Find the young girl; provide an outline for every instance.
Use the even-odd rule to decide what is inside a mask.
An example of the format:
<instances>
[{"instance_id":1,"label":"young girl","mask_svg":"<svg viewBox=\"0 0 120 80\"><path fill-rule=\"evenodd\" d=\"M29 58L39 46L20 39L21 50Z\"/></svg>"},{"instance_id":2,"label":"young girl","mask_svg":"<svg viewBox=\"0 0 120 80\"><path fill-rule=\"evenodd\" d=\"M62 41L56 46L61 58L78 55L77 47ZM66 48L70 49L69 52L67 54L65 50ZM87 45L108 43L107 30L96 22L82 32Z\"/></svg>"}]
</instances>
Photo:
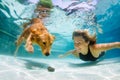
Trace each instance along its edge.
<instances>
[{"instance_id":1,"label":"young girl","mask_svg":"<svg viewBox=\"0 0 120 80\"><path fill-rule=\"evenodd\" d=\"M73 32L73 36L72 37L74 41L74 45L75 49L73 50L71 50L64 54L59 56L61 58L67 56L68 54L72 54L77 57L85 61L95 61L104 55L105 51L108 50L115 48L120 48L120 42L105 43L97 44L96 43L96 36L95 35L93 36L89 35L88 32L89 31L83 30L84 31L78 30Z\"/></svg>"}]
</instances>

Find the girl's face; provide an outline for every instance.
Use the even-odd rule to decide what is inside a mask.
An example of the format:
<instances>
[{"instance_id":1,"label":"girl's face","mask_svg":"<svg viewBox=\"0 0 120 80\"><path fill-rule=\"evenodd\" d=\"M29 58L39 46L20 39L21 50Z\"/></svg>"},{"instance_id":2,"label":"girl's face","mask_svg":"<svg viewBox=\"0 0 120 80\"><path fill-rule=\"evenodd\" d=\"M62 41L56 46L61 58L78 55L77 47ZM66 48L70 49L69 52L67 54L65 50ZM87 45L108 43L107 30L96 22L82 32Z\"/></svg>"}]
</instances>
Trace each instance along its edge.
<instances>
[{"instance_id":1,"label":"girl's face","mask_svg":"<svg viewBox=\"0 0 120 80\"><path fill-rule=\"evenodd\" d=\"M84 38L80 36L76 36L78 37L74 37L74 45L75 49L81 52L85 50L87 49L85 48L88 48L89 41L87 42L85 42Z\"/></svg>"}]
</instances>

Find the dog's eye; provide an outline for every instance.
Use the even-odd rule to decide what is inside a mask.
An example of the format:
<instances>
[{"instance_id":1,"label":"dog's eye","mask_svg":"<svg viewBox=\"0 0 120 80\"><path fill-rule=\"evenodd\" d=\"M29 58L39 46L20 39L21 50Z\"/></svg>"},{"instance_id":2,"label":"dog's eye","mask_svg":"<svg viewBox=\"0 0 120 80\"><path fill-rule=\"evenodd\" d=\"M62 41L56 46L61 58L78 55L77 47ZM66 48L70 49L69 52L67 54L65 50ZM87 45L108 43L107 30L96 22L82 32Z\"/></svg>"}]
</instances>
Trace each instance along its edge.
<instances>
[{"instance_id":1,"label":"dog's eye","mask_svg":"<svg viewBox=\"0 0 120 80\"><path fill-rule=\"evenodd\" d=\"M46 45L46 42L43 42L44 45Z\"/></svg>"}]
</instances>

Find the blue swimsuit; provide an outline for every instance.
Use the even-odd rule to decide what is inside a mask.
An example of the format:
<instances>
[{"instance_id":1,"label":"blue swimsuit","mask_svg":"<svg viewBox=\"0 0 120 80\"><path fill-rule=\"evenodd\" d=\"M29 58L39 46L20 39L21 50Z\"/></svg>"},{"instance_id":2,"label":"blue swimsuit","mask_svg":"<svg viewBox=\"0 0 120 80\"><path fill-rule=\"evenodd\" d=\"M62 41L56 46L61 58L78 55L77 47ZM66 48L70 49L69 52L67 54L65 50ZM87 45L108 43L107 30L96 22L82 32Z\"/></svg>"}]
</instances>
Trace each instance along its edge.
<instances>
[{"instance_id":1,"label":"blue swimsuit","mask_svg":"<svg viewBox=\"0 0 120 80\"><path fill-rule=\"evenodd\" d=\"M85 55L84 55L81 53L79 53L79 55L80 59L81 59L85 61L95 61L99 58L103 56L105 53L106 52L102 52L99 56L100 57L95 58L91 53L89 47L88 49L88 53Z\"/></svg>"}]
</instances>

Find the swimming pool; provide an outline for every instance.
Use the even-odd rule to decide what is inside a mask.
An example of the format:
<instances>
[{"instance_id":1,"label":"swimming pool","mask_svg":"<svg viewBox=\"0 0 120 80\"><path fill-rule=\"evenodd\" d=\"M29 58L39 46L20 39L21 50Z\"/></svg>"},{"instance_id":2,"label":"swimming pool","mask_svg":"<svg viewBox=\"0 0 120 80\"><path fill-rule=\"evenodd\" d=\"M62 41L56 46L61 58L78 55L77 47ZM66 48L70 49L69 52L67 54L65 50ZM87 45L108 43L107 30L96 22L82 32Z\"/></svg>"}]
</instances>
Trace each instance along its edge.
<instances>
[{"instance_id":1,"label":"swimming pool","mask_svg":"<svg viewBox=\"0 0 120 80\"><path fill-rule=\"evenodd\" d=\"M0 80L19 80L23 77L23 80L36 80L40 79L45 80L48 78L52 78L49 80L57 80L55 79L62 80L60 79L67 80L65 79L72 80L76 80L80 79L85 80L95 80L93 79L102 80L100 79L109 80L118 80L120 77L119 73L120 73L119 63L120 59L120 49L115 49L107 51L102 61L94 63L85 62L70 55L65 58L59 59L58 56L60 54L66 53L65 52L74 48L72 37L72 32L77 29L88 29L92 35L95 31L97 34L97 43L104 43L111 42L120 41L120 27L119 23L120 19L120 11L119 13L120 5L120 0L106 0L108 1L100 0L95 6L95 10L94 8L93 12L96 16L97 22L102 27L98 26L102 29L103 33L100 33L98 29L94 26L86 26L86 21L84 17L86 18L86 14L85 14L80 11L76 11L70 14L71 15L66 15L69 14L62 9L67 6L63 5L68 5L70 0L65 0L65 4L61 5L56 3L57 0L54 0L53 1L54 6L51 11L50 17L44 19L44 24L51 34L55 35L56 38L52 46L51 53L50 57L46 57L41 54L41 49L36 45L34 45L35 49L35 50L34 54L29 54L24 48L24 42L23 44L18 51L17 58L14 58L14 52L16 47L15 45L15 41L22 31L21 24L26 21L21 19L22 18L31 18L33 15L35 7L36 4L31 2L26 2L31 0L24 1L20 3L19 1L11 0L0 0L0 53L0 58L1 64L0 71L1 69L0 76ZM47 66L51 65L55 68L55 72L51 73L50 74L47 70ZM81 1L85 1L86 3L86 0L79 0ZM88 22L92 23L92 20ZM87 14L88 15L92 13Z\"/></svg>"}]
</instances>

